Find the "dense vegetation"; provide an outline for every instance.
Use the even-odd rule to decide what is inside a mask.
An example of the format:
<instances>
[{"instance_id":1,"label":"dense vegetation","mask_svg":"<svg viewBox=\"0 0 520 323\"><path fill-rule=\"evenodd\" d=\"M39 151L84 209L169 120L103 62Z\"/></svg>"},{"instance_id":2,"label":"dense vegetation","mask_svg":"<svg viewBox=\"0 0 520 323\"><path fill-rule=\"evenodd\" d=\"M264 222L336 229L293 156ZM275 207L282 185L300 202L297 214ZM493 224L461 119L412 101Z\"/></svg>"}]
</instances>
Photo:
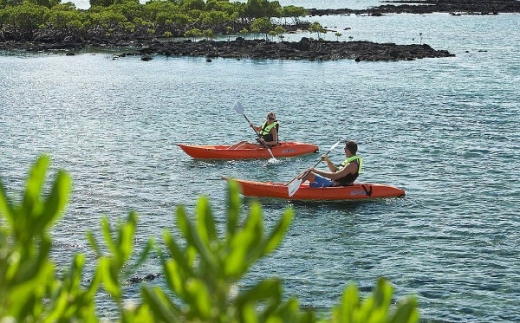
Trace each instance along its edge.
<instances>
[{"instance_id":1,"label":"dense vegetation","mask_svg":"<svg viewBox=\"0 0 520 323\"><path fill-rule=\"evenodd\" d=\"M71 177L63 170L58 171L53 184L44 185L50 160L48 156L41 156L30 171L22 198L13 199L0 182L0 322L98 322L102 320L96 312L96 298L102 293L113 301L118 311L118 322L292 322L376 323L391 322L413 323L418 321L418 312L415 298L411 297L395 304L390 283L383 278L379 279L372 295L363 302L356 286L352 284L346 288L340 303L327 315L309 310L302 310L297 299L284 297L280 279L266 278L245 289L241 280L255 262L275 251L281 242L293 218L293 210L287 209L270 232L265 232L260 204L255 202L251 205L249 214L243 219L240 215L241 203L236 183L229 183L226 225L219 233L208 199L202 196L198 201L195 216L189 216L183 206L178 207L176 213L176 226L180 232L179 236L165 230L161 244L148 240L138 255L134 251L138 226L137 214L131 212L126 220L112 226L104 217L100 233L104 244L92 233L88 233L88 241L97 256L94 273L85 273L86 255L76 254L67 269L51 261L50 254L53 244L51 229L64 212L71 189ZM162 264L164 288L147 284L141 285L139 302L129 305L123 298L125 285L136 268L146 261L151 251L159 255L151 260Z\"/></svg>"},{"instance_id":2,"label":"dense vegetation","mask_svg":"<svg viewBox=\"0 0 520 323\"><path fill-rule=\"evenodd\" d=\"M92 39L147 39L159 37L194 37L202 36L211 37L217 34L223 34L253 32L268 33L276 28L271 22L271 18L278 18L279 25L293 25L301 23L299 18L308 14L304 8L293 6L282 7L277 1L271 2L267 0L249 0L245 3L226 0L152 0L142 5L136 0L90 0L91 7L87 10L78 10L73 3L63 3L59 0L0 0L0 41L56 41L79 42Z\"/></svg>"}]
</instances>

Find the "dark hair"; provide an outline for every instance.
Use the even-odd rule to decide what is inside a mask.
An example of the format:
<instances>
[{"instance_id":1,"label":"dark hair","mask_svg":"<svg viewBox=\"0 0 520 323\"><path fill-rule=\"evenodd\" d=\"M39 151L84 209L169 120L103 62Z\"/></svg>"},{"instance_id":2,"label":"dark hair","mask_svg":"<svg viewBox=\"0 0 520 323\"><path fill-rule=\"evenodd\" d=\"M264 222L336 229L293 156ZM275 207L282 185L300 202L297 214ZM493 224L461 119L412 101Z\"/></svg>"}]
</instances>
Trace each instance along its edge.
<instances>
[{"instance_id":1,"label":"dark hair","mask_svg":"<svg viewBox=\"0 0 520 323\"><path fill-rule=\"evenodd\" d=\"M356 154L358 147L356 143L356 142L349 140L346 144L346 148L354 155Z\"/></svg>"}]
</instances>

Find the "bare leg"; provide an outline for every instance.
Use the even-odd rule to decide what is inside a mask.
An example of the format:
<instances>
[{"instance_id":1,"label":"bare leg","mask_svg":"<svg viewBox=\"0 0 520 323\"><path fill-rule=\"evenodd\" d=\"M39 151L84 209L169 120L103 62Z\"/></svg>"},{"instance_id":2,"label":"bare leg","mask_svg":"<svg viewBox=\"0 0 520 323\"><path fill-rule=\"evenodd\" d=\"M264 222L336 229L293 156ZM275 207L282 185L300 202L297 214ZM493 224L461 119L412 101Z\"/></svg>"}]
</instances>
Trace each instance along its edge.
<instances>
[{"instance_id":1,"label":"bare leg","mask_svg":"<svg viewBox=\"0 0 520 323\"><path fill-rule=\"evenodd\" d=\"M303 183L304 182L307 180L310 182L308 183L313 183L315 179L315 174L312 172L307 172L307 170L303 172L298 176L298 179L301 179Z\"/></svg>"},{"instance_id":2,"label":"bare leg","mask_svg":"<svg viewBox=\"0 0 520 323\"><path fill-rule=\"evenodd\" d=\"M228 150L233 150L237 149L244 144L248 142L246 141L242 141L238 143L231 146L226 149Z\"/></svg>"},{"instance_id":3,"label":"bare leg","mask_svg":"<svg viewBox=\"0 0 520 323\"><path fill-rule=\"evenodd\" d=\"M241 144L236 148L234 149L250 149L263 148L263 146L262 145L246 142L245 142Z\"/></svg>"}]
</instances>

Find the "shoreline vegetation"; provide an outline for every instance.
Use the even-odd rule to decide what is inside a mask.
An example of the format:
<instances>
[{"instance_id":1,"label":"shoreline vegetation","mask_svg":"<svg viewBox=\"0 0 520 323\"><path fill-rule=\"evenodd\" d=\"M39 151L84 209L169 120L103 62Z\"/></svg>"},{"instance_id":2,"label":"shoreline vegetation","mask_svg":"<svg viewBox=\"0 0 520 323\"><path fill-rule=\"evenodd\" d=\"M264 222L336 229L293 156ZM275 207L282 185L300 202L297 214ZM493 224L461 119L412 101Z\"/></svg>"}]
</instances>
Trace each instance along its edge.
<instances>
[{"instance_id":1,"label":"shoreline vegetation","mask_svg":"<svg viewBox=\"0 0 520 323\"><path fill-rule=\"evenodd\" d=\"M436 0L414 1L386 1L384 5L361 10L343 9L308 9L291 5L283 7L277 1L259 0L249 0L245 3L226 0L175 0L161 1L153 0L141 5L137 0L90 0L91 7L86 10L76 9L73 3L63 3L59 0L0 0L0 51L65 52L68 56L90 49L124 49L113 58L139 54L142 60L151 60L154 55L204 57L209 61L213 58L294 59L321 60L352 59L358 61L389 61L449 57L456 56L445 50L436 50L425 44L398 45L393 43L379 43L355 40L343 41L341 31L330 30L317 23L302 20L313 16L347 14L378 16L396 13L412 13L423 14L437 12L448 12L453 15L472 14L492 14L520 12L520 2L513 0ZM284 41L284 34L309 31L312 37L302 37L300 41ZM325 40L321 37L328 32L335 34L336 41Z\"/></svg>"}]
</instances>

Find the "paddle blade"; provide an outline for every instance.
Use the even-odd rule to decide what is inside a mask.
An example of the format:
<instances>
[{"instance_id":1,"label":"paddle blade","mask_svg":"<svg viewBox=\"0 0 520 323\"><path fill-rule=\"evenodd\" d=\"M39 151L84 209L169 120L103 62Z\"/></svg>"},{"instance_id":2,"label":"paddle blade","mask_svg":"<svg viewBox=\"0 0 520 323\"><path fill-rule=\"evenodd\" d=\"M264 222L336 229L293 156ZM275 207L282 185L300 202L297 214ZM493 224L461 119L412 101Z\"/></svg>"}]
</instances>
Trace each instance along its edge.
<instances>
[{"instance_id":1,"label":"paddle blade","mask_svg":"<svg viewBox=\"0 0 520 323\"><path fill-rule=\"evenodd\" d=\"M333 150L340 144L342 140L337 141L333 146L332 145L328 152L329 153Z\"/></svg>"},{"instance_id":2,"label":"paddle blade","mask_svg":"<svg viewBox=\"0 0 520 323\"><path fill-rule=\"evenodd\" d=\"M288 193L289 197L292 197L300 187L302 180L301 179L297 179L289 183L288 188Z\"/></svg>"},{"instance_id":3,"label":"paddle blade","mask_svg":"<svg viewBox=\"0 0 520 323\"><path fill-rule=\"evenodd\" d=\"M239 114L244 114L244 109L241 103L239 102L241 101L236 101L234 105L234 107L235 111Z\"/></svg>"}]
</instances>

